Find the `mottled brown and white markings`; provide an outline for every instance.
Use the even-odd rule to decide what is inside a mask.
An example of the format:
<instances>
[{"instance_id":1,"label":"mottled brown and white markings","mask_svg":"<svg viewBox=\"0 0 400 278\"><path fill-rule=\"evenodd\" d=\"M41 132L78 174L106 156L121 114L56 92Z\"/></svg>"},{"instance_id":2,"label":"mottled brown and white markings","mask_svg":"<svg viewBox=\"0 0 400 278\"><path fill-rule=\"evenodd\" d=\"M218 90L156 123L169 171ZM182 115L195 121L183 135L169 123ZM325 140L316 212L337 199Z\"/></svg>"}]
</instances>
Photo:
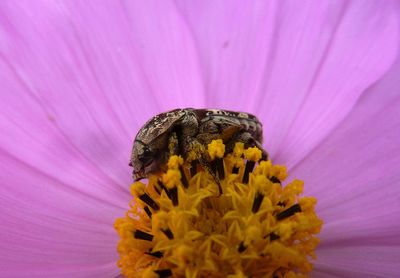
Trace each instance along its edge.
<instances>
[{"instance_id":1,"label":"mottled brown and white markings","mask_svg":"<svg viewBox=\"0 0 400 278\"><path fill-rule=\"evenodd\" d=\"M215 139L222 139L227 148L233 148L235 142L243 142L246 147L256 146L262 150L265 160L268 154L262 149L262 125L254 115L242 112L238 112L216 109L200 109L186 108L172 110L155 116L145 123L136 136L134 142L130 161L130 165L134 167L133 176L134 180L139 180L148 177L149 173L154 173L160 170L161 166L165 164L170 155L175 154L181 155L185 158L191 152L197 152L198 161L206 170L211 171L207 161L209 161L205 146ZM217 176L211 172L214 178L219 182Z\"/></svg>"},{"instance_id":2,"label":"mottled brown and white markings","mask_svg":"<svg viewBox=\"0 0 400 278\"><path fill-rule=\"evenodd\" d=\"M206 117L200 121L203 122L210 121L218 121L222 122L228 118L232 121L241 126L243 129L252 133L257 137L262 136L262 125L255 116L247 113L241 112L236 112L223 110L213 109L207 109Z\"/></svg>"}]
</instances>

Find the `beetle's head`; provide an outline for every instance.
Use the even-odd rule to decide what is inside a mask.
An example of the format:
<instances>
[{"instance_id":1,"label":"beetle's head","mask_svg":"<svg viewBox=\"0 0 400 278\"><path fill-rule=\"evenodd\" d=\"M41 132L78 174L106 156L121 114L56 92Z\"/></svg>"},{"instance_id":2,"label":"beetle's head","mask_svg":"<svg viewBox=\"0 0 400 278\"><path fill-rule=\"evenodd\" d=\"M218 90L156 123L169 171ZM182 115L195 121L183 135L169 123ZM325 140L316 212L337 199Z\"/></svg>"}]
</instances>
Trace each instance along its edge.
<instances>
[{"instance_id":1,"label":"beetle's head","mask_svg":"<svg viewBox=\"0 0 400 278\"><path fill-rule=\"evenodd\" d=\"M147 177L149 173L155 172L159 170L160 165L159 165L162 160L161 154L160 150L151 144L146 144L141 141L135 140L132 151L130 165L134 167L133 174L133 179L136 181Z\"/></svg>"}]
</instances>

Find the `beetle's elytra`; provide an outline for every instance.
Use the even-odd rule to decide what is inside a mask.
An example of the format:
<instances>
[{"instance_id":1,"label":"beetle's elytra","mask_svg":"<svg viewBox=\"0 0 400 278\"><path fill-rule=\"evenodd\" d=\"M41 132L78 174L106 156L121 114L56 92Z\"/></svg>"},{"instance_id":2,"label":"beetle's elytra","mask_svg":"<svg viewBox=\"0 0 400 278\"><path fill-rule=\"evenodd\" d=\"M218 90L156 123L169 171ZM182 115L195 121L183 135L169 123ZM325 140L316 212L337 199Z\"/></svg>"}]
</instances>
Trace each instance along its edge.
<instances>
[{"instance_id":1,"label":"beetle's elytra","mask_svg":"<svg viewBox=\"0 0 400 278\"><path fill-rule=\"evenodd\" d=\"M199 150L198 146L204 146L215 139L222 139L225 144L228 148L233 146L235 142L243 142L247 147L256 146L262 150L264 159L268 156L262 147L262 125L255 116L247 113L213 109L200 109L187 108L172 110L155 116L145 123L136 136L131 154L130 165L134 167L133 176L134 180L139 180L146 177L150 174L159 171L161 166L166 162L170 155L174 154L178 154L184 157L191 151L195 150ZM206 152L198 154L200 163L206 169L210 169L207 166Z\"/></svg>"}]
</instances>

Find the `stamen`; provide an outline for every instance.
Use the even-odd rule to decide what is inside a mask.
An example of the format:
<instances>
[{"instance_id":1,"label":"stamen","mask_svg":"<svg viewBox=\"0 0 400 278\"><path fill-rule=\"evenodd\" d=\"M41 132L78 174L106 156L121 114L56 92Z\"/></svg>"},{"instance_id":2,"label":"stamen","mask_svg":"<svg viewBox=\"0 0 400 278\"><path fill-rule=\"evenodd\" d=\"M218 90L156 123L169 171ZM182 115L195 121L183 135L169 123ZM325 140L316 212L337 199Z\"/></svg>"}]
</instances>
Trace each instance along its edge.
<instances>
[{"instance_id":1,"label":"stamen","mask_svg":"<svg viewBox=\"0 0 400 278\"><path fill-rule=\"evenodd\" d=\"M276 240L280 238L280 236L272 232L272 233L269 234L270 241Z\"/></svg>"},{"instance_id":2,"label":"stamen","mask_svg":"<svg viewBox=\"0 0 400 278\"><path fill-rule=\"evenodd\" d=\"M160 209L159 205L146 193L144 194L139 196L139 199L146 203L149 206L154 210L156 210L156 211Z\"/></svg>"},{"instance_id":3,"label":"stamen","mask_svg":"<svg viewBox=\"0 0 400 278\"><path fill-rule=\"evenodd\" d=\"M246 150L245 149L244 155L247 160L245 168L245 171L243 176L242 183L248 183L249 181L249 176L250 172L252 172L257 161L259 161L262 156L262 152L258 149L255 146L254 148L250 148Z\"/></svg>"},{"instance_id":4,"label":"stamen","mask_svg":"<svg viewBox=\"0 0 400 278\"><path fill-rule=\"evenodd\" d=\"M166 193L168 197L172 202L174 206L177 206L179 202L178 201L178 191L176 186L174 184L173 187L168 189L161 181L158 181L158 183L160 186Z\"/></svg>"},{"instance_id":5,"label":"stamen","mask_svg":"<svg viewBox=\"0 0 400 278\"><path fill-rule=\"evenodd\" d=\"M223 193L222 187L220 181L217 182L217 183L219 195L217 196L221 196Z\"/></svg>"},{"instance_id":6,"label":"stamen","mask_svg":"<svg viewBox=\"0 0 400 278\"><path fill-rule=\"evenodd\" d=\"M169 228L165 229L161 229L161 230L168 238L169 239L171 240L174 239L174 236L172 232Z\"/></svg>"},{"instance_id":7,"label":"stamen","mask_svg":"<svg viewBox=\"0 0 400 278\"><path fill-rule=\"evenodd\" d=\"M169 190L167 191L169 191L169 195L168 196L171 200L174 206L178 206L179 202L178 197L178 191L177 187L174 187Z\"/></svg>"},{"instance_id":8,"label":"stamen","mask_svg":"<svg viewBox=\"0 0 400 278\"><path fill-rule=\"evenodd\" d=\"M279 183L280 185L281 182L277 177L273 176L269 178L270 181L274 183Z\"/></svg>"},{"instance_id":9,"label":"stamen","mask_svg":"<svg viewBox=\"0 0 400 278\"><path fill-rule=\"evenodd\" d=\"M168 197L172 200L172 196L171 196L169 191L168 189L162 181L158 180L158 184L162 189L163 190L165 191Z\"/></svg>"},{"instance_id":10,"label":"stamen","mask_svg":"<svg viewBox=\"0 0 400 278\"><path fill-rule=\"evenodd\" d=\"M277 220L282 220L291 216L298 212L301 212L301 208L299 204L296 204L281 212L276 215Z\"/></svg>"},{"instance_id":11,"label":"stamen","mask_svg":"<svg viewBox=\"0 0 400 278\"><path fill-rule=\"evenodd\" d=\"M245 171L242 179L242 183L243 183L247 184L249 181L249 176L250 172L252 172L254 168L255 164L255 162L250 160L246 162Z\"/></svg>"},{"instance_id":12,"label":"stamen","mask_svg":"<svg viewBox=\"0 0 400 278\"><path fill-rule=\"evenodd\" d=\"M163 253L159 251L153 252L150 250L149 252L145 252L145 254L158 258L162 258L163 257Z\"/></svg>"},{"instance_id":13,"label":"stamen","mask_svg":"<svg viewBox=\"0 0 400 278\"><path fill-rule=\"evenodd\" d=\"M134 238L148 241L152 241L154 236L148 233L144 232L140 230L136 230L134 233Z\"/></svg>"},{"instance_id":14,"label":"stamen","mask_svg":"<svg viewBox=\"0 0 400 278\"><path fill-rule=\"evenodd\" d=\"M152 217L152 213L148 207L146 206L145 205L144 210L150 219Z\"/></svg>"},{"instance_id":15,"label":"stamen","mask_svg":"<svg viewBox=\"0 0 400 278\"><path fill-rule=\"evenodd\" d=\"M161 181L156 182L158 183L154 183L154 189L158 195L161 195L162 188L159 183L161 183Z\"/></svg>"},{"instance_id":16,"label":"stamen","mask_svg":"<svg viewBox=\"0 0 400 278\"><path fill-rule=\"evenodd\" d=\"M160 270L155 270L154 272L159 275L160 278L164 278L172 276L173 273L172 272L170 269L164 269Z\"/></svg>"},{"instance_id":17,"label":"stamen","mask_svg":"<svg viewBox=\"0 0 400 278\"><path fill-rule=\"evenodd\" d=\"M261 205L264 198L264 195L262 194L263 193L257 192L254 199L252 208L252 212L254 213L258 212L259 209Z\"/></svg>"},{"instance_id":18,"label":"stamen","mask_svg":"<svg viewBox=\"0 0 400 278\"><path fill-rule=\"evenodd\" d=\"M223 160L222 158L217 158L216 160L215 158L214 164L215 162L216 171L218 174L219 179L221 180L225 178L225 174Z\"/></svg>"},{"instance_id":19,"label":"stamen","mask_svg":"<svg viewBox=\"0 0 400 278\"><path fill-rule=\"evenodd\" d=\"M244 244L243 240L242 243L241 241L238 248L238 252L240 253L244 252L247 248Z\"/></svg>"},{"instance_id":20,"label":"stamen","mask_svg":"<svg viewBox=\"0 0 400 278\"><path fill-rule=\"evenodd\" d=\"M181 179L182 183L185 188L188 188L189 184L184 171L182 166L180 166L179 169L181 173L182 178Z\"/></svg>"},{"instance_id":21,"label":"stamen","mask_svg":"<svg viewBox=\"0 0 400 278\"><path fill-rule=\"evenodd\" d=\"M239 173L239 169L241 168L234 166L232 169L232 173L234 174L238 174Z\"/></svg>"},{"instance_id":22,"label":"stamen","mask_svg":"<svg viewBox=\"0 0 400 278\"><path fill-rule=\"evenodd\" d=\"M286 205L286 203L284 202L279 201L277 204L278 206L285 207Z\"/></svg>"},{"instance_id":23,"label":"stamen","mask_svg":"<svg viewBox=\"0 0 400 278\"><path fill-rule=\"evenodd\" d=\"M131 186L131 190L134 195L138 196L139 199L145 203L154 210L156 211L160 209L159 205L148 195L145 191L146 186L142 183L140 182L136 182Z\"/></svg>"},{"instance_id":24,"label":"stamen","mask_svg":"<svg viewBox=\"0 0 400 278\"><path fill-rule=\"evenodd\" d=\"M198 160L194 159L196 160L191 161L190 173L191 177L195 176L197 174L197 170Z\"/></svg>"},{"instance_id":25,"label":"stamen","mask_svg":"<svg viewBox=\"0 0 400 278\"><path fill-rule=\"evenodd\" d=\"M224 170L223 159L225 152L225 146L222 141L223 140L219 139L217 140L213 140L209 145L208 143L208 148L207 150L210 158L212 162L212 170L213 172L211 173L216 181L218 187L219 195L223 195L223 189L222 189L220 181L225 178L225 174Z\"/></svg>"}]
</instances>

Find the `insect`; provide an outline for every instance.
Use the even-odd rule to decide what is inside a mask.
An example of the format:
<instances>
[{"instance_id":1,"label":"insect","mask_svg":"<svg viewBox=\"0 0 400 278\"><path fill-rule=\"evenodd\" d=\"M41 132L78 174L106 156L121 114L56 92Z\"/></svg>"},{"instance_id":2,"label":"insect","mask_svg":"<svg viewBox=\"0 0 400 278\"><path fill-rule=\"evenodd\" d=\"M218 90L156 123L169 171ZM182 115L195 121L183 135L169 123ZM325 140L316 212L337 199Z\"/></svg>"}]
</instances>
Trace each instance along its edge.
<instances>
[{"instance_id":1,"label":"insect","mask_svg":"<svg viewBox=\"0 0 400 278\"><path fill-rule=\"evenodd\" d=\"M209 164L205 150L205 146L215 139L222 139L228 150L232 150L235 142L243 142L246 147L256 146L263 151L263 159L267 159L267 154L262 147L262 125L255 116L247 113L213 109L200 109L187 108L172 110L155 116L145 123L136 136L133 145L130 161L130 166L134 166L133 177L135 181L145 178L152 173L158 172L168 159L170 155L177 154L181 155L185 157L192 151L196 152L198 160L202 166L210 172ZM215 174L211 172L214 178L219 182Z\"/></svg>"}]
</instances>

